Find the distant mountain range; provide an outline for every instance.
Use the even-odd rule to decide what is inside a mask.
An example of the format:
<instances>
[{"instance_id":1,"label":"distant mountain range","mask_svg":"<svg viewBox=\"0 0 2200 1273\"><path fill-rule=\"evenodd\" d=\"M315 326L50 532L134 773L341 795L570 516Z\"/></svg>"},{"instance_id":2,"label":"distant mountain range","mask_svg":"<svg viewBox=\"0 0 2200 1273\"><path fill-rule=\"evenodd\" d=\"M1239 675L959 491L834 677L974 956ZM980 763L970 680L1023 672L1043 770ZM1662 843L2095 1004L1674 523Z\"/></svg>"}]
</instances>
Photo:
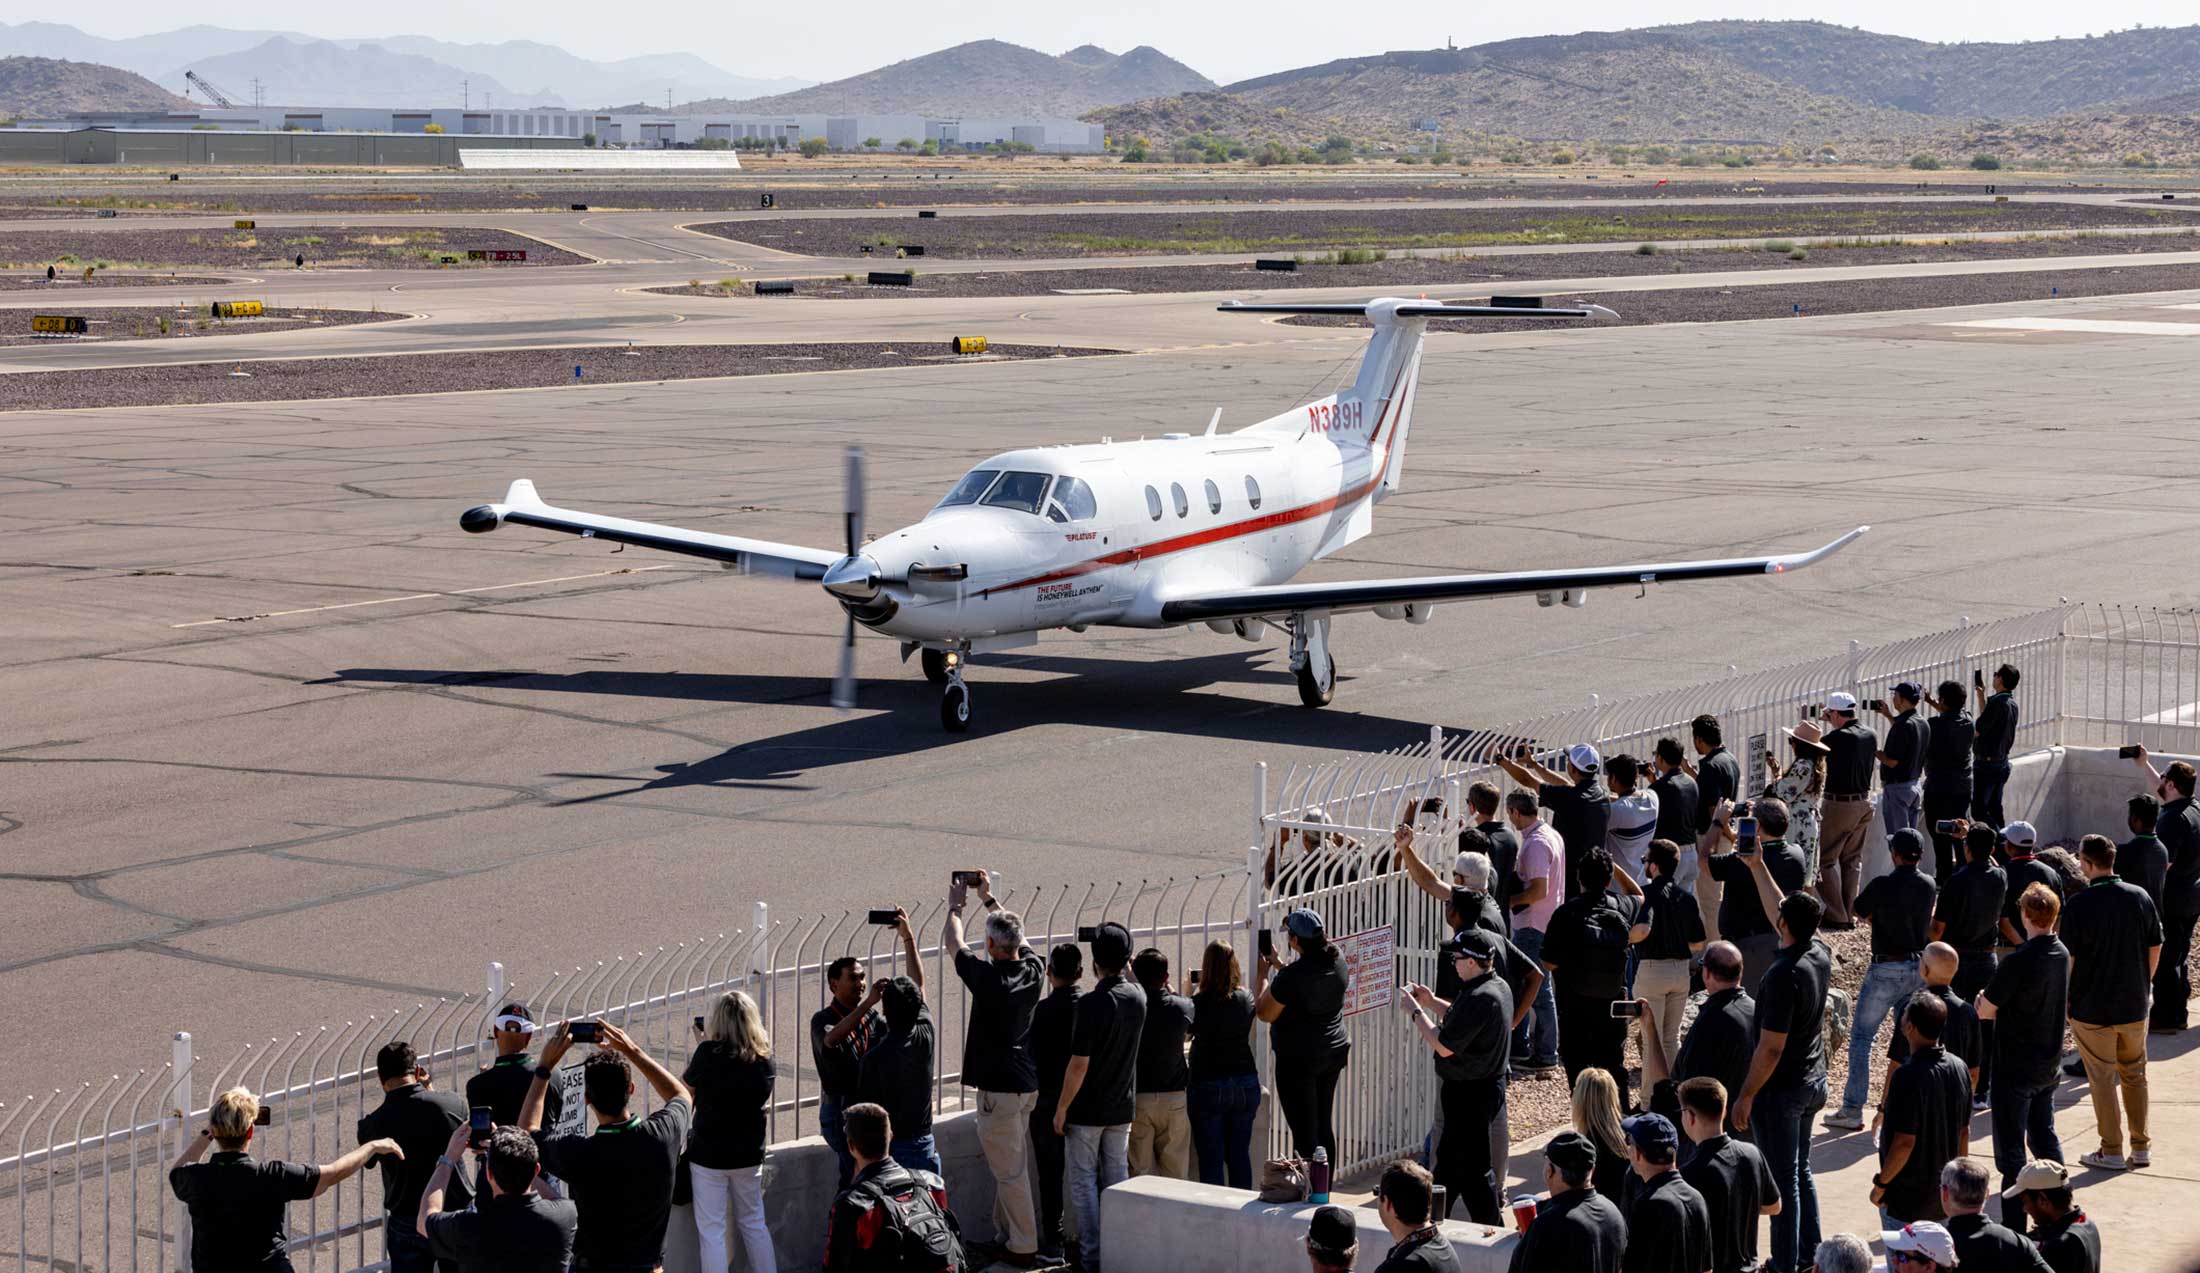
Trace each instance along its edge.
<instances>
[{"instance_id":1,"label":"distant mountain range","mask_svg":"<svg viewBox=\"0 0 2200 1273\"><path fill-rule=\"evenodd\" d=\"M156 109L184 105L183 101L140 76L110 66L59 59L28 57L0 57L0 117L41 116L93 110Z\"/></svg>"},{"instance_id":2,"label":"distant mountain range","mask_svg":"<svg viewBox=\"0 0 2200 1273\"><path fill-rule=\"evenodd\" d=\"M763 113L904 114L959 116L1077 116L1093 109L1142 99L1214 89L1214 82L1147 45L1119 55L1089 44L1059 56L997 40L979 40L958 45L851 77L786 93L740 101L694 102L687 109L716 110L730 107Z\"/></svg>"}]
</instances>

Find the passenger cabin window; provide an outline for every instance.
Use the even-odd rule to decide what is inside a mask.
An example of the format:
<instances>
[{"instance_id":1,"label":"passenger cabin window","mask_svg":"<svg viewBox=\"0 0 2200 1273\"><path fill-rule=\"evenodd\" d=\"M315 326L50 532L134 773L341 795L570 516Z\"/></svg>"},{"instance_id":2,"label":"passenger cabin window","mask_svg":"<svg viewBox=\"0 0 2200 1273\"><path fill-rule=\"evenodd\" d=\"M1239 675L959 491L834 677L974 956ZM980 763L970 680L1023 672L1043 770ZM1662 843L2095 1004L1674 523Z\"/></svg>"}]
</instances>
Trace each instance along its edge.
<instances>
[{"instance_id":1,"label":"passenger cabin window","mask_svg":"<svg viewBox=\"0 0 2200 1273\"><path fill-rule=\"evenodd\" d=\"M1256 510L1260 508L1262 499L1260 489L1256 481L1252 476L1248 475L1245 480L1245 484L1250 507Z\"/></svg>"},{"instance_id":2,"label":"passenger cabin window","mask_svg":"<svg viewBox=\"0 0 2200 1273\"><path fill-rule=\"evenodd\" d=\"M1180 519L1188 516L1189 505L1186 493L1181 485L1172 483L1170 488L1174 507L1177 515Z\"/></svg>"},{"instance_id":3,"label":"passenger cabin window","mask_svg":"<svg viewBox=\"0 0 2200 1273\"><path fill-rule=\"evenodd\" d=\"M1050 474L1010 471L1003 474L982 502L985 506L1011 508L1034 514L1039 512L1051 479Z\"/></svg>"},{"instance_id":4,"label":"passenger cabin window","mask_svg":"<svg viewBox=\"0 0 2200 1273\"><path fill-rule=\"evenodd\" d=\"M1047 517L1053 522L1074 522L1092 519L1097 513L1096 501L1088 484L1074 477L1063 477L1056 483L1047 507Z\"/></svg>"},{"instance_id":5,"label":"passenger cabin window","mask_svg":"<svg viewBox=\"0 0 2200 1273\"><path fill-rule=\"evenodd\" d=\"M970 471L937 507L942 507L975 504L998 475L998 470L980 470Z\"/></svg>"},{"instance_id":6,"label":"passenger cabin window","mask_svg":"<svg viewBox=\"0 0 2200 1273\"><path fill-rule=\"evenodd\" d=\"M1151 518L1159 522L1163 515L1163 505L1160 495L1154 487L1148 485L1144 491Z\"/></svg>"},{"instance_id":7,"label":"passenger cabin window","mask_svg":"<svg viewBox=\"0 0 2200 1273\"><path fill-rule=\"evenodd\" d=\"M1218 485L1212 480L1207 480L1204 485L1205 492L1211 513L1218 514L1222 511L1222 498Z\"/></svg>"}]
</instances>

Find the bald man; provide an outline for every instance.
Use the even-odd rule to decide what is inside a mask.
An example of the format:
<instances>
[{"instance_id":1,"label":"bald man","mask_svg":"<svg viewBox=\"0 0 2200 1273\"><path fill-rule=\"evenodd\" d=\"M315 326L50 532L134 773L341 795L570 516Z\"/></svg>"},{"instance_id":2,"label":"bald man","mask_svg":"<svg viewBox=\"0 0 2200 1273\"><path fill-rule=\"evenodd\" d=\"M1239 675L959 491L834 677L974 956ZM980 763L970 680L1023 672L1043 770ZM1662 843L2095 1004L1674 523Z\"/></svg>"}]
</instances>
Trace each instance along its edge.
<instances>
[{"instance_id":1,"label":"bald man","mask_svg":"<svg viewBox=\"0 0 2200 1273\"><path fill-rule=\"evenodd\" d=\"M1949 1010L1939 1045L1951 1056L1961 1058L1976 1084L1982 1048L1976 1009L1951 989L1959 964L1959 954L1951 944L1935 941L1925 948L1920 967L1923 984L1920 993L1928 993L1942 1000ZM1898 1027L1890 1043L1882 1093L1898 1067L1909 1058L1910 1047ZM1884 1114L1883 1106L1874 1117L1873 1128L1879 1130Z\"/></svg>"}]
</instances>

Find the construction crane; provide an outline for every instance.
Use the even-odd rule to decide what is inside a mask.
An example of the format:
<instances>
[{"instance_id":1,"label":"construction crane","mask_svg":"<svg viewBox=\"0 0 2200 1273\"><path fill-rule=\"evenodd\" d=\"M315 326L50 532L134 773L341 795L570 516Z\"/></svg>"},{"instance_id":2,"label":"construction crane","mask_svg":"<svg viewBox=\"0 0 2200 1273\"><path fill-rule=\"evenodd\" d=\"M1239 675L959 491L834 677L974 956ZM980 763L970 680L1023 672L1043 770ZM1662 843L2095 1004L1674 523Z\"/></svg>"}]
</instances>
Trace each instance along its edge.
<instances>
[{"instance_id":1,"label":"construction crane","mask_svg":"<svg viewBox=\"0 0 2200 1273\"><path fill-rule=\"evenodd\" d=\"M186 79L188 84L196 87L208 97L213 104L229 109L237 109L237 103L204 78L197 75L195 71L186 70Z\"/></svg>"}]
</instances>

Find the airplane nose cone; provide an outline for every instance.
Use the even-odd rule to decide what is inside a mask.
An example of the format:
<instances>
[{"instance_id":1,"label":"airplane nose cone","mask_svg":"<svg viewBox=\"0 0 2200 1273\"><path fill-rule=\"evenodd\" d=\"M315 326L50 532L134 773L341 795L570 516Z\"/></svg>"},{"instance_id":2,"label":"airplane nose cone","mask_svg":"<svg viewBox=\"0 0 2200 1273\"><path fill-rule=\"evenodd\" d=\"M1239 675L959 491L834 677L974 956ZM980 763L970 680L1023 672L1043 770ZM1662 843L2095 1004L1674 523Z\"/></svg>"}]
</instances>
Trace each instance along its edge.
<instances>
[{"instance_id":1,"label":"airplane nose cone","mask_svg":"<svg viewBox=\"0 0 2200 1273\"><path fill-rule=\"evenodd\" d=\"M876 562L861 553L845 557L828 569L820 583L829 592L848 601L864 602L876 599L880 589L880 570Z\"/></svg>"}]
</instances>

